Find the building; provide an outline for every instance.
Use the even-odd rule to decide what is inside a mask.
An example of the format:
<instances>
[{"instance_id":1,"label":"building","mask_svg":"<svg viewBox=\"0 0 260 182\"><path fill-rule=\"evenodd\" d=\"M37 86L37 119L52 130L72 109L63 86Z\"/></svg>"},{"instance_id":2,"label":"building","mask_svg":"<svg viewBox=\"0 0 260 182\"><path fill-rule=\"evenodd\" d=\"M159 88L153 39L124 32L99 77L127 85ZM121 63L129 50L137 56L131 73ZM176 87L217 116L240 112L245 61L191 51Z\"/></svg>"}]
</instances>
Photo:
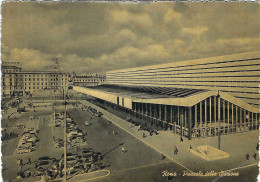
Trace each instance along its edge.
<instances>
[{"instance_id":1,"label":"building","mask_svg":"<svg viewBox=\"0 0 260 182\"><path fill-rule=\"evenodd\" d=\"M95 73L96 74L90 74L78 75L74 75L72 79L73 83L74 86L91 87L101 85L103 85L105 81L105 77Z\"/></svg>"},{"instance_id":2,"label":"building","mask_svg":"<svg viewBox=\"0 0 260 182\"><path fill-rule=\"evenodd\" d=\"M68 89L68 83L70 78L70 74L66 73L63 73L55 69L56 70L50 71L22 71L19 62L2 62L2 85L1 92L3 97L8 97L18 95L20 96L27 95L31 94L39 90L48 89Z\"/></svg>"},{"instance_id":3,"label":"building","mask_svg":"<svg viewBox=\"0 0 260 182\"><path fill-rule=\"evenodd\" d=\"M157 125L161 125L163 128L172 130L176 134L186 137L190 139L195 138L215 136L219 134L229 134L253 130L259 128L259 100L260 96L259 92L260 74L260 51L255 52L245 53L217 57L176 62L165 64L111 71L106 73L106 85L90 88L78 87L74 87L74 90L87 94L96 98L106 104L117 107L131 115Z\"/></svg>"}]
</instances>

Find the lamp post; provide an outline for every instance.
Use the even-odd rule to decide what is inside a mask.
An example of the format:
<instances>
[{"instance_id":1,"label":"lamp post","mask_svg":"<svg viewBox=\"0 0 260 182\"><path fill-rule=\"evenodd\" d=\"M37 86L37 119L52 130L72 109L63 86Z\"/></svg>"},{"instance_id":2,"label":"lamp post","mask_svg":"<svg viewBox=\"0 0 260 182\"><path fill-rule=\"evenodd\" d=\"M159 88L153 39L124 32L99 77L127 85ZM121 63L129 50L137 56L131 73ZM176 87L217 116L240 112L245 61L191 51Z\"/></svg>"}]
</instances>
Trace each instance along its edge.
<instances>
[{"instance_id":1,"label":"lamp post","mask_svg":"<svg viewBox=\"0 0 260 182\"><path fill-rule=\"evenodd\" d=\"M67 145L66 125L67 116L66 112L67 114L67 110L66 105L67 105L66 100L66 96L64 96L64 88L63 90L63 95L65 108L63 109L65 109L64 112L64 177L63 181L66 182L67 178L67 167L66 163L67 161L66 159Z\"/></svg>"}]
</instances>

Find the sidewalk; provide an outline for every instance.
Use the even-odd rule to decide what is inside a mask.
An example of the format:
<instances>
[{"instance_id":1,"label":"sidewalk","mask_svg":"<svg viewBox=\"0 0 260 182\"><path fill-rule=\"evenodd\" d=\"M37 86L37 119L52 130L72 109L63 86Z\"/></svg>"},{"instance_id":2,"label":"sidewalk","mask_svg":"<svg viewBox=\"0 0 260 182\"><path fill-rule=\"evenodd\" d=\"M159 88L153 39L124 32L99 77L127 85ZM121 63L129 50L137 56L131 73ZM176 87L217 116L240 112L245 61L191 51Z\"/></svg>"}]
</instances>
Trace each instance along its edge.
<instances>
[{"instance_id":1,"label":"sidewalk","mask_svg":"<svg viewBox=\"0 0 260 182\"><path fill-rule=\"evenodd\" d=\"M213 161L207 161L201 158L200 158L189 152L189 146L192 145L193 150L198 146L207 144L217 148L218 137L212 137L197 139L189 140L185 138L183 142L180 142L180 136L174 134L170 131L160 131L158 135L150 136L148 132L141 131L137 131L137 127L130 127L130 123L99 107L87 101L80 101L82 104L90 106L100 111L104 114L103 117L112 122L119 127L135 137L158 152L163 154L175 162L187 169L196 172L203 171L201 172L213 171L218 172L249 165L253 165L258 164L259 158L256 160L252 157L255 152L258 154L256 150L256 144L258 143L259 131L253 131L242 133L238 133L229 135L225 135L221 136L221 150L222 150L230 154L230 158ZM176 146L179 151L177 155L174 155L174 146ZM246 160L245 155L248 153L250 156L250 160ZM143 132L148 136L143 139Z\"/></svg>"},{"instance_id":2,"label":"sidewalk","mask_svg":"<svg viewBox=\"0 0 260 182\"><path fill-rule=\"evenodd\" d=\"M80 174L75 176L67 180L69 182L77 181L78 182L83 182L92 180L101 178L106 177L110 175L110 171L106 170L98 170L100 171L88 172L90 173Z\"/></svg>"}]
</instances>

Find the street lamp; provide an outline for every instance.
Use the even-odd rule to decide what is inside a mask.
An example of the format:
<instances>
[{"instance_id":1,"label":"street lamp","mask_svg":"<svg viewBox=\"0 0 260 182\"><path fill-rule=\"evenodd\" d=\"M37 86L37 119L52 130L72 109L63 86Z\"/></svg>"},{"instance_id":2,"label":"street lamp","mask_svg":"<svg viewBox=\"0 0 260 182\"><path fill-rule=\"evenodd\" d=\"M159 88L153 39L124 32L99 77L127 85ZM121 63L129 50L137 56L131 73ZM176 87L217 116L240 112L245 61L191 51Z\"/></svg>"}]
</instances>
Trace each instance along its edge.
<instances>
[{"instance_id":1,"label":"street lamp","mask_svg":"<svg viewBox=\"0 0 260 182\"><path fill-rule=\"evenodd\" d=\"M67 113L66 115L67 111L67 106L66 108L67 103L66 98L67 100L67 93L65 97L64 96L65 92L64 94L64 90L63 88L63 92L64 104L65 107L64 110L65 108L64 113L64 177L63 181L65 181L66 182L67 178L67 169L66 160L67 144L67 137L66 133L67 135L66 128L66 123Z\"/></svg>"}]
</instances>

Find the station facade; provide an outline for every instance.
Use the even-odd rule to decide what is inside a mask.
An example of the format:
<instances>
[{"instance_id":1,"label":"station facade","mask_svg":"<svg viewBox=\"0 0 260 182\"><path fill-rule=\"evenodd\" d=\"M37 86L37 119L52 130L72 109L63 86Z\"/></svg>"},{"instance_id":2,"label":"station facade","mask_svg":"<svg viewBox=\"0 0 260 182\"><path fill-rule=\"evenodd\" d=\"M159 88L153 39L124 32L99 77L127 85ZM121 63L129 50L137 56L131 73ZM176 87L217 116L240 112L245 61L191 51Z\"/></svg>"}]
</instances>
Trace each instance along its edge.
<instances>
[{"instance_id":1,"label":"station facade","mask_svg":"<svg viewBox=\"0 0 260 182\"><path fill-rule=\"evenodd\" d=\"M107 103L120 107L132 116L137 117L151 123L159 124L164 128L172 130L175 133L190 139L195 138L215 136L219 134L230 134L240 132L245 132L259 128L259 106L260 96L259 92L260 74L260 51L209 58L177 62L165 64L119 70L107 72L106 77L106 85L91 88L77 87L73 88L78 91L102 100Z\"/></svg>"}]
</instances>

